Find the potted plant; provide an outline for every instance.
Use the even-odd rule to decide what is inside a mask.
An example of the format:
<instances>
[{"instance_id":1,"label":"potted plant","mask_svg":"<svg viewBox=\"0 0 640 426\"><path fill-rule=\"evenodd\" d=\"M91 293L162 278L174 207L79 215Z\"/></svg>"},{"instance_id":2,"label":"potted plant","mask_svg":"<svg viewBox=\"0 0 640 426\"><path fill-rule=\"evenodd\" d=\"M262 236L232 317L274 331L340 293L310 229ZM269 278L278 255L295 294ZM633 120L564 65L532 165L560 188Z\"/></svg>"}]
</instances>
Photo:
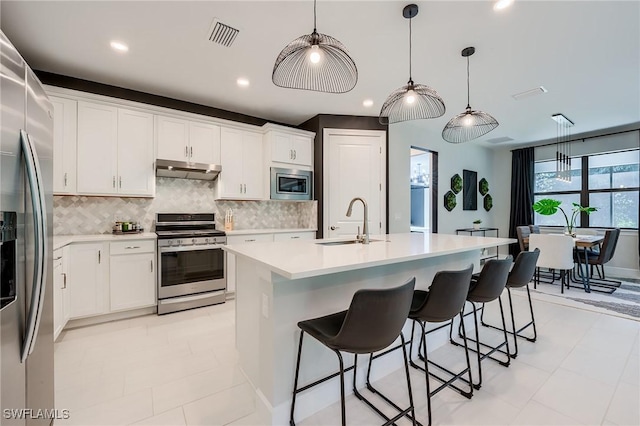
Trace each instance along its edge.
<instances>
[{"instance_id":1,"label":"potted plant","mask_svg":"<svg viewBox=\"0 0 640 426\"><path fill-rule=\"evenodd\" d=\"M582 211L588 215L593 212L597 211L597 207L582 206L576 203L572 203L572 209L570 218L560 205L563 202L553 199L542 199L533 204L533 210L538 213L544 215L552 215L560 211L563 215L565 219L566 225L565 233L574 237L576 235L574 231L575 226L575 222Z\"/></svg>"},{"instance_id":2,"label":"potted plant","mask_svg":"<svg viewBox=\"0 0 640 426\"><path fill-rule=\"evenodd\" d=\"M483 220L477 219L473 221L473 228L475 229L479 229L480 227L480 223L481 225L482 221Z\"/></svg>"}]
</instances>

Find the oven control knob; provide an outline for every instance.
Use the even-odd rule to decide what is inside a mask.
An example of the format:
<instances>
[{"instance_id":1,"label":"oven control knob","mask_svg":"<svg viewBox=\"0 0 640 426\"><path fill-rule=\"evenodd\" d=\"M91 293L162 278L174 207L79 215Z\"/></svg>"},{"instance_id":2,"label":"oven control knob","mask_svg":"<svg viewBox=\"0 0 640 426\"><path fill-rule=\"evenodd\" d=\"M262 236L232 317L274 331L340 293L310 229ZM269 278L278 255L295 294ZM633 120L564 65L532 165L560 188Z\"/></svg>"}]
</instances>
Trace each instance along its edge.
<instances>
[{"instance_id":1,"label":"oven control knob","mask_svg":"<svg viewBox=\"0 0 640 426\"><path fill-rule=\"evenodd\" d=\"M205 238L205 244L209 244L209 238Z\"/></svg>"},{"instance_id":2,"label":"oven control knob","mask_svg":"<svg viewBox=\"0 0 640 426\"><path fill-rule=\"evenodd\" d=\"M167 240L167 244L168 246L172 246L173 244L173 240L169 240L171 239Z\"/></svg>"},{"instance_id":3,"label":"oven control knob","mask_svg":"<svg viewBox=\"0 0 640 426\"><path fill-rule=\"evenodd\" d=\"M193 244L195 245L197 241L196 238L193 238L192 241Z\"/></svg>"},{"instance_id":4,"label":"oven control knob","mask_svg":"<svg viewBox=\"0 0 640 426\"><path fill-rule=\"evenodd\" d=\"M182 240L180 239L177 240L177 245L180 245L178 246L182 245Z\"/></svg>"}]
</instances>

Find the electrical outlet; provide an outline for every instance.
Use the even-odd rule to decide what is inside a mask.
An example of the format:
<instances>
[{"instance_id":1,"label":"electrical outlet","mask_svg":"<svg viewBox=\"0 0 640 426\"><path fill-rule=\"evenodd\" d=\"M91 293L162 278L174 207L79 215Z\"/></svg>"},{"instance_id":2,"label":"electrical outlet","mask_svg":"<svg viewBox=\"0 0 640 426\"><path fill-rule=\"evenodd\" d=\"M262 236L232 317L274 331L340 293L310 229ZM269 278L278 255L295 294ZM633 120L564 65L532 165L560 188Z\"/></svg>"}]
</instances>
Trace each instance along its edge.
<instances>
[{"instance_id":1,"label":"electrical outlet","mask_svg":"<svg viewBox=\"0 0 640 426\"><path fill-rule=\"evenodd\" d=\"M266 294L262 294L262 316L266 319L270 318L269 317L269 300L267 295Z\"/></svg>"}]
</instances>

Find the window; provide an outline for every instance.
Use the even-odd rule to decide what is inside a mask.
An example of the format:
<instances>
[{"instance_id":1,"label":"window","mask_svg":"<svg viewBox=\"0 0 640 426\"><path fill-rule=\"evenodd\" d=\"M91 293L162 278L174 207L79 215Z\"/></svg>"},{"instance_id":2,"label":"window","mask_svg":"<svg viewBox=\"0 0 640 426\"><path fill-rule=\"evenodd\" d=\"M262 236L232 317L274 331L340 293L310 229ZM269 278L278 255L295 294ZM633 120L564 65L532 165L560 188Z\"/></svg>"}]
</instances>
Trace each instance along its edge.
<instances>
[{"instance_id":1,"label":"window","mask_svg":"<svg viewBox=\"0 0 640 426\"><path fill-rule=\"evenodd\" d=\"M598 211L588 215L584 215L576 222L581 227L606 227L637 228L639 220L638 211L640 179L639 149L619 152L598 154L572 158L571 163L571 183L556 179L556 161L547 161L535 162L534 202L544 198L552 198L562 201L562 206L568 215L572 202L597 207ZM564 217L560 214L545 216L535 213L534 222L540 225L565 226Z\"/></svg>"}]
</instances>

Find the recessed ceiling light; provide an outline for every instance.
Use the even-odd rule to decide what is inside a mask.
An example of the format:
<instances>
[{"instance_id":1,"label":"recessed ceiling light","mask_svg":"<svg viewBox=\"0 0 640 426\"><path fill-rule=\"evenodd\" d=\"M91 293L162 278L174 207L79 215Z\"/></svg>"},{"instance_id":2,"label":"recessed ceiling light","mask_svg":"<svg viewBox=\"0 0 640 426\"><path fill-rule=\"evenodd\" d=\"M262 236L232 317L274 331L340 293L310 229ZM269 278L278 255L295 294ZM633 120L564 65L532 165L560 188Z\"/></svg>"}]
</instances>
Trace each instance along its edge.
<instances>
[{"instance_id":1,"label":"recessed ceiling light","mask_svg":"<svg viewBox=\"0 0 640 426\"><path fill-rule=\"evenodd\" d=\"M374 103L373 100L369 99L365 99L362 104L363 104L364 107L369 107L373 106Z\"/></svg>"},{"instance_id":2,"label":"recessed ceiling light","mask_svg":"<svg viewBox=\"0 0 640 426\"><path fill-rule=\"evenodd\" d=\"M110 44L111 48L117 51L122 52L127 52L129 49L129 47L125 44L121 42L115 41L111 41Z\"/></svg>"},{"instance_id":3,"label":"recessed ceiling light","mask_svg":"<svg viewBox=\"0 0 640 426\"><path fill-rule=\"evenodd\" d=\"M512 5L514 1L515 0L498 0L494 5L494 10L501 10L506 8Z\"/></svg>"},{"instance_id":4,"label":"recessed ceiling light","mask_svg":"<svg viewBox=\"0 0 640 426\"><path fill-rule=\"evenodd\" d=\"M241 87L248 87L250 83L248 79L244 78L238 78L237 81L237 85Z\"/></svg>"}]
</instances>

